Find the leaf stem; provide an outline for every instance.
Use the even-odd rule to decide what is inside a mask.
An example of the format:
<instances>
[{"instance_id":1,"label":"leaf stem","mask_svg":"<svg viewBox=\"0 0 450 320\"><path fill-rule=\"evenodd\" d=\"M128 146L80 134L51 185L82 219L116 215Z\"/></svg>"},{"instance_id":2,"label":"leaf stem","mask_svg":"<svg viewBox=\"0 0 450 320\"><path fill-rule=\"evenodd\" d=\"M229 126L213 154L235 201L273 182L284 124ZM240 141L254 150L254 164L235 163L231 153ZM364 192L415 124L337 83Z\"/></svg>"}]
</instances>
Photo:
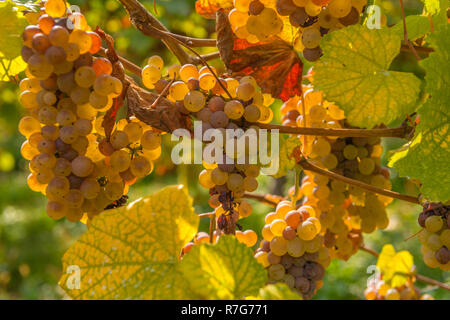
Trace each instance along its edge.
<instances>
[{"instance_id":1,"label":"leaf stem","mask_svg":"<svg viewBox=\"0 0 450 320\"><path fill-rule=\"evenodd\" d=\"M417 53L415 49L411 43L408 38L407 31L405 16L405 14L403 0L399 0L400 5L401 9L403 25L404 33L404 41L407 45L417 60L418 61L422 60L421 59Z\"/></svg>"},{"instance_id":2,"label":"leaf stem","mask_svg":"<svg viewBox=\"0 0 450 320\"><path fill-rule=\"evenodd\" d=\"M263 129L272 130L277 130L281 133L304 135L321 136L355 137L392 137L405 138L408 134L410 129L406 126L402 126L395 128L371 129L341 129L321 128L299 127L293 127L280 125L256 123L257 126Z\"/></svg>"},{"instance_id":3,"label":"leaf stem","mask_svg":"<svg viewBox=\"0 0 450 320\"><path fill-rule=\"evenodd\" d=\"M271 200L267 198L267 195L262 195L249 193L245 193L244 196L244 198L255 200L266 204L272 206L272 207L276 207L278 203L278 202Z\"/></svg>"},{"instance_id":4,"label":"leaf stem","mask_svg":"<svg viewBox=\"0 0 450 320\"><path fill-rule=\"evenodd\" d=\"M442 288L442 289L450 291L450 286L446 284L430 278L422 275L420 274L410 274L410 276L414 276L419 281L433 285ZM362 245L359 248L359 250L366 252L377 258L379 257L379 253L373 250Z\"/></svg>"},{"instance_id":5,"label":"leaf stem","mask_svg":"<svg viewBox=\"0 0 450 320\"><path fill-rule=\"evenodd\" d=\"M316 166L304 159L298 163L306 170L314 172L328 177L333 179L342 181L348 184L356 186L366 190L372 192L393 198L405 201L416 204L420 204L419 199L416 197L401 194L397 192L392 191L376 187L341 175L321 168Z\"/></svg>"}]
</instances>

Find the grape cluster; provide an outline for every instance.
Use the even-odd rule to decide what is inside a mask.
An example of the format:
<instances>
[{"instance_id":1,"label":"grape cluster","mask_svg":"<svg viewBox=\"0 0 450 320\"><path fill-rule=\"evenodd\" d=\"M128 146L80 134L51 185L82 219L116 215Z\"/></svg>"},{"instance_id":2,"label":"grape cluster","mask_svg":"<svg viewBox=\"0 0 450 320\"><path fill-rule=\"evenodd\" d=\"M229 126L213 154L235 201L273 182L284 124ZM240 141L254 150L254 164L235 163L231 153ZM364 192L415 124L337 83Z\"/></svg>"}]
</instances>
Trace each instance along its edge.
<instances>
[{"instance_id":1,"label":"grape cluster","mask_svg":"<svg viewBox=\"0 0 450 320\"><path fill-rule=\"evenodd\" d=\"M315 61L321 56L320 41L322 36L334 30L358 23L363 10L368 0L234 0L234 7L229 13L228 18L234 32L238 38L246 40L251 43L270 40L274 35L289 41L288 34L295 33L293 45L296 50L303 53L306 60Z\"/></svg>"},{"instance_id":2,"label":"grape cluster","mask_svg":"<svg viewBox=\"0 0 450 320\"><path fill-rule=\"evenodd\" d=\"M122 205L125 201L129 186L152 171L153 167L152 161L160 156L161 135L147 125L134 118L120 120L115 126L110 139L106 138L105 130L102 126L104 114L113 104L113 100L121 94L123 89L122 82L112 75L113 66L108 59L93 56L100 50L102 42L100 37L91 30L81 13L67 13L65 2L61 0L48 0L40 12L27 18L35 23L26 27L22 35L24 43L22 50L22 57L27 64L26 77L20 83L20 102L29 111L19 122L19 132L28 139L21 146L21 154L29 163L30 174L27 180L29 187L34 191L43 193L48 198L47 213L53 219L65 218L73 222L81 220L86 212L87 221L106 208Z\"/></svg>"},{"instance_id":3,"label":"grape cluster","mask_svg":"<svg viewBox=\"0 0 450 320\"><path fill-rule=\"evenodd\" d=\"M262 230L263 239L255 254L255 258L268 270L269 278L269 283L283 282L303 296L304 299L310 299L322 285L322 280L326 268L330 262L329 249L324 246L324 238L321 234L322 226L314 209L310 206L302 206L296 210L291 201L284 200L278 203L275 211L265 215L265 225Z\"/></svg>"},{"instance_id":4,"label":"grape cluster","mask_svg":"<svg viewBox=\"0 0 450 320\"><path fill-rule=\"evenodd\" d=\"M274 116L270 106L274 100L270 95L262 93L253 77L247 76L237 79L227 77L223 78L218 76L217 72L213 67L205 66L199 69L194 64L174 65L167 68L167 75L161 72L164 62L160 59L151 57L142 72L142 78L145 86L163 96L175 104L179 112L201 122L201 128L204 135L210 128L219 133L222 141L220 151L214 150L214 157L220 161L214 161L203 156L203 162L204 170L200 172L198 180L201 186L209 190L210 197L209 202L210 206L215 209L218 229L222 230L226 233L235 233L236 222L241 218L247 217L251 214L252 208L250 204L242 199L244 192L251 192L256 190L258 183L256 179L260 172L260 166L249 159L256 154L250 154L251 150L248 145L247 134L251 128L257 136L259 128L253 124L258 123L269 123ZM256 232L248 230L244 232L236 231L237 239L249 246L253 246L256 242ZM204 136L203 142L207 144L204 150L208 149L208 142L215 142L216 137L208 139ZM245 150L240 152L238 148L239 144L246 144ZM235 136L227 135L231 130ZM215 157L215 152L219 152L219 156Z\"/></svg>"},{"instance_id":5,"label":"grape cluster","mask_svg":"<svg viewBox=\"0 0 450 320\"><path fill-rule=\"evenodd\" d=\"M435 300L432 296L428 294L421 294L419 289L414 286L414 279L409 279L404 285L397 287L392 287L382 279L383 275L379 275L378 278L374 278L368 281L368 286L364 292L365 298L368 300Z\"/></svg>"},{"instance_id":6,"label":"grape cluster","mask_svg":"<svg viewBox=\"0 0 450 320\"><path fill-rule=\"evenodd\" d=\"M425 264L430 268L434 268L438 267L446 271L450 270L450 206L439 203L434 203L426 202L423 206L423 212L420 213L418 220L419 225L423 228L418 236L420 243L422 244L421 249L424 259Z\"/></svg>"},{"instance_id":7,"label":"grape cluster","mask_svg":"<svg viewBox=\"0 0 450 320\"><path fill-rule=\"evenodd\" d=\"M334 248L333 255L346 260L355 253L362 241L362 233L371 233L377 228L384 229L390 224L384 207L393 199L383 196L368 192L362 189L306 170L301 185L304 205L308 205L314 208L323 227L325 242L326 247ZM390 189L389 170L380 166L380 159L382 152L379 138L347 138L306 136L301 138L303 143L303 153L311 163L344 176L386 189ZM351 127L346 123L344 112L336 105L324 99L320 91L316 91L310 86L304 86L304 101L298 97L292 98L282 106L283 124L289 126L309 127L326 128L347 128Z\"/></svg>"}]
</instances>

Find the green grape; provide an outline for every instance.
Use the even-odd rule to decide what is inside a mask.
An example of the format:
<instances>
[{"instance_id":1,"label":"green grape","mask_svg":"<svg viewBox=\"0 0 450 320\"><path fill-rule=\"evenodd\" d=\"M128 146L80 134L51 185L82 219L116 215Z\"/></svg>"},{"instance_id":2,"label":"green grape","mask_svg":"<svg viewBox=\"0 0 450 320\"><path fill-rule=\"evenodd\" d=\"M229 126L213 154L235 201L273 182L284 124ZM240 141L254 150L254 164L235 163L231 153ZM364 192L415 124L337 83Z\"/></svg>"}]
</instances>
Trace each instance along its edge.
<instances>
[{"instance_id":1,"label":"green grape","mask_svg":"<svg viewBox=\"0 0 450 320\"><path fill-rule=\"evenodd\" d=\"M79 135L84 136L86 136L92 132L93 128L92 122L89 120L80 118L75 121L74 126L79 134Z\"/></svg>"},{"instance_id":2,"label":"green grape","mask_svg":"<svg viewBox=\"0 0 450 320\"><path fill-rule=\"evenodd\" d=\"M352 7L351 0L331 0L328 4L327 8L332 16L336 18L342 18L348 15L351 11Z\"/></svg>"},{"instance_id":3,"label":"green grape","mask_svg":"<svg viewBox=\"0 0 450 320\"><path fill-rule=\"evenodd\" d=\"M129 138L130 142L135 142L140 140L143 134L143 129L141 125L137 122L129 122L124 128L123 130L127 135Z\"/></svg>"},{"instance_id":4,"label":"green grape","mask_svg":"<svg viewBox=\"0 0 450 320\"><path fill-rule=\"evenodd\" d=\"M56 18L64 16L66 12L66 2L62 0L48 0L45 2L44 9L45 7L45 12L52 17Z\"/></svg>"},{"instance_id":5,"label":"green grape","mask_svg":"<svg viewBox=\"0 0 450 320\"><path fill-rule=\"evenodd\" d=\"M92 43L92 39L90 35L86 32L82 30L74 30L69 36L69 43L74 43L78 45L80 53L81 54L87 53L91 49Z\"/></svg>"},{"instance_id":6,"label":"green grape","mask_svg":"<svg viewBox=\"0 0 450 320\"><path fill-rule=\"evenodd\" d=\"M118 200L118 199L122 197L124 190L125 186L123 182L123 181L119 182L111 182L106 185L104 190L106 198L112 201Z\"/></svg>"},{"instance_id":7,"label":"green grape","mask_svg":"<svg viewBox=\"0 0 450 320\"><path fill-rule=\"evenodd\" d=\"M439 237L442 244L448 248L450 248L450 229L443 230Z\"/></svg>"},{"instance_id":8,"label":"green grape","mask_svg":"<svg viewBox=\"0 0 450 320\"><path fill-rule=\"evenodd\" d=\"M199 73L198 69L195 65L191 64L186 64L182 66L179 72L180 79L186 83L188 83L189 79L194 78L194 79L198 79L199 77Z\"/></svg>"},{"instance_id":9,"label":"green grape","mask_svg":"<svg viewBox=\"0 0 450 320\"><path fill-rule=\"evenodd\" d=\"M274 254L278 256L282 256L287 253L288 243L289 242L282 237L280 236L275 236L270 242L270 249L273 253Z\"/></svg>"},{"instance_id":10,"label":"green grape","mask_svg":"<svg viewBox=\"0 0 450 320\"><path fill-rule=\"evenodd\" d=\"M101 189L99 184L96 179L92 178L86 178L82 183L80 187L80 191L82 195L85 199L96 199L100 193Z\"/></svg>"},{"instance_id":11,"label":"green grape","mask_svg":"<svg viewBox=\"0 0 450 320\"><path fill-rule=\"evenodd\" d=\"M217 82L216 78L210 73L205 73L201 74L198 80L199 80L199 85L201 89L206 91L210 90L214 88Z\"/></svg>"},{"instance_id":12,"label":"green grape","mask_svg":"<svg viewBox=\"0 0 450 320\"><path fill-rule=\"evenodd\" d=\"M429 217L425 220L425 227L427 231L434 233L436 233L442 229L443 225L443 220L441 216L434 215Z\"/></svg>"},{"instance_id":13,"label":"green grape","mask_svg":"<svg viewBox=\"0 0 450 320\"><path fill-rule=\"evenodd\" d=\"M241 27L245 26L249 17L247 12L243 12L239 11L235 8L229 12L228 17L230 24L235 27Z\"/></svg>"},{"instance_id":14,"label":"green grape","mask_svg":"<svg viewBox=\"0 0 450 320\"><path fill-rule=\"evenodd\" d=\"M69 34L68 30L60 26L56 25L54 26L53 26L48 35L50 43L54 46L64 47L68 44L69 38Z\"/></svg>"},{"instance_id":15,"label":"green grape","mask_svg":"<svg viewBox=\"0 0 450 320\"><path fill-rule=\"evenodd\" d=\"M96 79L97 75L95 71L92 67L88 66L83 66L79 68L78 68L75 73L75 81L79 87L87 88L91 87L94 83Z\"/></svg>"},{"instance_id":16,"label":"green grape","mask_svg":"<svg viewBox=\"0 0 450 320\"><path fill-rule=\"evenodd\" d=\"M247 101L253 98L256 93L256 91L255 87L252 83L248 82L243 82L245 83L241 83L236 89L236 97L241 100L246 101Z\"/></svg>"},{"instance_id":17,"label":"green grape","mask_svg":"<svg viewBox=\"0 0 450 320\"><path fill-rule=\"evenodd\" d=\"M358 149L353 145L351 144L349 144L345 146L343 150L343 154L346 159L351 160L355 159L358 155Z\"/></svg>"},{"instance_id":18,"label":"green grape","mask_svg":"<svg viewBox=\"0 0 450 320\"><path fill-rule=\"evenodd\" d=\"M278 281L282 280L285 274L285 270L283 266L280 264L274 264L276 265L271 265L268 269L268 271L269 279Z\"/></svg>"},{"instance_id":19,"label":"green grape","mask_svg":"<svg viewBox=\"0 0 450 320\"><path fill-rule=\"evenodd\" d=\"M212 182L211 171L209 170L204 170L200 172L199 177L199 182L204 188L209 189L214 187L215 185L213 181Z\"/></svg>"},{"instance_id":20,"label":"green grape","mask_svg":"<svg viewBox=\"0 0 450 320\"><path fill-rule=\"evenodd\" d=\"M244 113L243 115L246 120L250 122L256 122L260 119L261 115L260 108L257 106L253 104L246 107L245 108Z\"/></svg>"},{"instance_id":21,"label":"green grape","mask_svg":"<svg viewBox=\"0 0 450 320\"><path fill-rule=\"evenodd\" d=\"M331 146L329 142L325 139L323 138L319 138L313 142L312 150L312 154L316 155L317 156L324 156L328 155L331 151Z\"/></svg>"},{"instance_id":22,"label":"green grape","mask_svg":"<svg viewBox=\"0 0 450 320\"><path fill-rule=\"evenodd\" d=\"M270 225L270 230L274 236L279 237L283 236L283 232L287 225L284 219L276 219L272 221Z\"/></svg>"},{"instance_id":23,"label":"green grape","mask_svg":"<svg viewBox=\"0 0 450 320\"><path fill-rule=\"evenodd\" d=\"M112 133L110 140L110 142L113 148L117 150L124 148L129 144L129 140L128 136L124 131L116 130Z\"/></svg>"},{"instance_id":24,"label":"green grape","mask_svg":"<svg viewBox=\"0 0 450 320\"><path fill-rule=\"evenodd\" d=\"M138 178L142 178L146 176L151 173L152 169L152 164L146 157L140 156L135 156L131 161L130 168L133 175Z\"/></svg>"},{"instance_id":25,"label":"green grape","mask_svg":"<svg viewBox=\"0 0 450 320\"><path fill-rule=\"evenodd\" d=\"M150 130L144 132L141 138L140 142L143 148L146 149L153 150L161 146L161 135Z\"/></svg>"},{"instance_id":26,"label":"green grape","mask_svg":"<svg viewBox=\"0 0 450 320\"><path fill-rule=\"evenodd\" d=\"M67 109L61 109L57 114L56 118L56 122L61 126L67 126L71 125L75 122L77 118L75 114L71 111Z\"/></svg>"},{"instance_id":27,"label":"green grape","mask_svg":"<svg viewBox=\"0 0 450 320\"><path fill-rule=\"evenodd\" d=\"M319 30L316 28L312 27L304 30L302 34L302 42L306 49L307 48L312 49L318 47L320 43L321 38L321 34Z\"/></svg>"},{"instance_id":28,"label":"green grape","mask_svg":"<svg viewBox=\"0 0 450 320\"><path fill-rule=\"evenodd\" d=\"M235 120L240 119L243 115L245 110L244 109L243 104L236 100L232 100L230 101L229 101L225 104L224 111L228 117L229 118Z\"/></svg>"},{"instance_id":29,"label":"green grape","mask_svg":"<svg viewBox=\"0 0 450 320\"><path fill-rule=\"evenodd\" d=\"M289 241L287 247L287 253L291 256L297 258L302 256L305 252L306 248L303 241L297 237L295 237L295 238Z\"/></svg>"},{"instance_id":30,"label":"green grape","mask_svg":"<svg viewBox=\"0 0 450 320\"><path fill-rule=\"evenodd\" d=\"M160 57L161 56L155 55L151 57L147 60L148 65L153 65L157 67L161 70L162 70L164 66L164 62L162 58Z\"/></svg>"},{"instance_id":31,"label":"green grape","mask_svg":"<svg viewBox=\"0 0 450 320\"><path fill-rule=\"evenodd\" d=\"M90 90L86 88L78 87L77 85L70 93L70 97L75 104L80 105L85 104L89 102L90 94Z\"/></svg>"},{"instance_id":32,"label":"green grape","mask_svg":"<svg viewBox=\"0 0 450 320\"><path fill-rule=\"evenodd\" d=\"M62 47L56 46L51 46L46 50L45 55L46 58L48 62L49 62L56 67L57 66L65 62L67 57L66 51ZM69 70L70 71L71 67Z\"/></svg>"},{"instance_id":33,"label":"green grape","mask_svg":"<svg viewBox=\"0 0 450 320\"><path fill-rule=\"evenodd\" d=\"M93 171L94 169L94 165L91 159L85 156L77 156L72 162L72 173L79 177L86 177L90 175Z\"/></svg>"},{"instance_id":34,"label":"green grape","mask_svg":"<svg viewBox=\"0 0 450 320\"><path fill-rule=\"evenodd\" d=\"M252 192L256 190L258 186L258 183L256 179L252 177L245 177L243 182L243 186L244 190L248 192Z\"/></svg>"},{"instance_id":35,"label":"green grape","mask_svg":"<svg viewBox=\"0 0 450 320\"><path fill-rule=\"evenodd\" d=\"M375 162L370 158L362 158L358 164L358 168L360 173L364 175L371 175L375 168Z\"/></svg>"},{"instance_id":36,"label":"green grape","mask_svg":"<svg viewBox=\"0 0 450 320\"><path fill-rule=\"evenodd\" d=\"M39 121L36 119L30 116L24 116L20 121L18 127L20 133L24 136L28 138L29 137L34 133L40 131L41 127Z\"/></svg>"},{"instance_id":37,"label":"green grape","mask_svg":"<svg viewBox=\"0 0 450 320\"><path fill-rule=\"evenodd\" d=\"M110 163L111 169L112 169L117 172L122 172L126 170L130 167L131 162L131 158L129 153L123 150L118 150L113 152L110 158Z\"/></svg>"},{"instance_id":38,"label":"green grape","mask_svg":"<svg viewBox=\"0 0 450 320\"><path fill-rule=\"evenodd\" d=\"M298 226L297 231L298 235L301 240L311 240L315 237L318 232L313 222L309 221L305 221L300 225Z\"/></svg>"},{"instance_id":39,"label":"green grape","mask_svg":"<svg viewBox=\"0 0 450 320\"><path fill-rule=\"evenodd\" d=\"M79 135L78 131L74 126L70 125L69 126L65 126L61 128L60 129L60 138L63 142L67 144L71 144L75 142Z\"/></svg>"},{"instance_id":40,"label":"green grape","mask_svg":"<svg viewBox=\"0 0 450 320\"><path fill-rule=\"evenodd\" d=\"M46 210L47 214L50 218L54 220L58 220L64 217L66 213L67 207L66 207L64 202L60 201L53 201L49 200L46 206Z\"/></svg>"},{"instance_id":41,"label":"green grape","mask_svg":"<svg viewBox=\"0 0 450 320\"><path fill-rule=\"evenodd\" d=\"M170 96L174 99L178 101L180 101L184 100L185 96L189 93L189 89L185 83L181 81L176 81L170 86L169 91Z\"/></svg>"},{"instance_id":42,"label":"green grape","mask_svg":"<svg viewBox=\"0 0 450 320\"><path fill-rule=\"evenodd\" d=\"M154 65L146 65L142 70L142 79L145 86L151 89L153 88L155 83L159 81L161 78L161 69Z\"/></svg>"},{"instance_id":43,"label":"green grape","mask_svg":"<svg viewBox=\"0 0 450 320\"><path fill-rule=\"evenodd\" d=\"M66 177L60 176L54 176L50 181L47 187L46 191L46 195L49 197L61 198L69 192L70 186L69 181Z\"/></svg>"},{"instance_id":44,"label":"green grape","mask_svg":"<svg viewBox=\"0 0 450 320\"><path fill-rule=\"evenodd\" d=\"M211 171L211 178L212 182L216 185L224 185L228 180L228 173L226 172L224 172L217 167Z\"/></svg>"},{"instance_id":45,"label":"green grape","mask_svg":"<svg viewBox=\"0 0 450 320\"><path fill-rule=\"evenodd\" d=\"M210 122L212 127L215 128L226 128L229 123L229 119L227 115L224 111L217 111L213 113L212 113L210 117Z\"/></svg>"},{"instance_id":46,"label":"green grape","mask_svg":"<svg viewBox=\"0 0 450 320\"><path fill-rule=\"evenodd\" d=\"M39 120L42 124L48 125L52 125L55 124L56 120L56 117L58 112L56 108L49 106L45 106L39 110L38 116Z\"/></svg>"},{"instance_id":47,"label":"green grape","mask_svg":"<svg viewBox=\"0 0 450 320\"><path fill-rule=\"evenodd\" d=\"M104 74L97 77L94 83L94 88L95 92L101 95L107 96L115 92L116 88L116 84L114 79L115 78L111 76L106 74Z\"/></svg>"},{"instance_id":48,"label":"green grape","mask_svg":"<svg viewBox=\"0 0 450 320\"><path fill-rule=\"evenodd\" d=\"M243 190L243 185L244 181L243 176L237 173L231 173L228 178L227 185L230 190L234 192L239 192L237 191Z\"/></svg>"},{"instance_id":49,"label":"green grape","mask_svg":"<svg viewBox=\"0 0 450 320\"><path fill-rule=\"evenodd\" d=\"M321 159L323 164L326 169L330 170L335 169L338 164L338 160L336 156L333 154L331 153L325 156Z\"/></svg>"},{"instance_id":50,"label":"green grape","mask_svg":"<svg viewBox=\"0 0 450 320\"><path fill-rule=\"evenodd\" d=\"M197 112L201 110L205 105L206 100L204 94L199 91L189 91L184 97L184 106L188 111L193 112Z\"/></svg>"}]
</instances>

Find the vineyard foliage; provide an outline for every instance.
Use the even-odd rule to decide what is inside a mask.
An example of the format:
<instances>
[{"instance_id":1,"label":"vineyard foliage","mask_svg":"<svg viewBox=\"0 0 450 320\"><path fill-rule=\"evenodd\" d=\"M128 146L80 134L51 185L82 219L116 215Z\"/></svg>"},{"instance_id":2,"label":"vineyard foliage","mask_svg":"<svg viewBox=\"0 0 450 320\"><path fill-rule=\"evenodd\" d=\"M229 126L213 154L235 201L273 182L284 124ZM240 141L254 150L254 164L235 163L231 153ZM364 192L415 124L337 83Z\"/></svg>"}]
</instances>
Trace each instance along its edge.
<instances>
[{"instance_id":1,"label":"vineyard foliage","mask_svg":"<svg viewBox=\"0 0 450 320\"><path fill-rule=\"evenodd\" d=\"M70 160L72 171L98 187L92 197L90 184L78 202L82 181L76 188L68 187L62 196L51 194L49 215L56 219L73 214L89 227L62 257L62 275L59 284L70 298L80 299L294 299L311 298L321 286L324 271L333 258L347 260L362 244L362 234L387 227L385 208L391 199L335 182L307 170L298 182L299 162L307 160L332 172L390 191L389 171L379 165L382 149L379 139L311 135L309 142L296 134L280 138L279 169L273 176L279 179L296 170L296 184L284 201L262 198L277 208L266 216L262 240L256 245L256 233L251 230L241 231L238 220L249 216L253 209L243 198L258 187L259 166L224 166L204 162L199 184L210 191L211 223L218 227L209 234L199 233L200 218L186 187L181 185L168 186L155 193L125 204L127 191L138 178L145 178L153 169L154 153L161 152L161 133L191 126L191 119L198 118L216 128L242 127L246 129L270 122L274 116L270 107L275 98L283 101L280 117L285 127L339 130L392 128L400 123L411 130L405 132L406 143L390 155L389 166L399 174L420 184L420 196L416 203L441 202L447 205L450 198L450 126L450 71L449 67L450 35L446 13L448 1L426 0L424 15L406 16L407 37L417 48L426 45L429 54L418 62L425 74L424 81L411 72L394 70L391 65L403 49L411 50L404 40L403 22L379 29L369 29L362 20L358 23L342 23L319 36L309 35L316 18L305 20L303 44L320 42L320 46L299 47L295 13L309 2L306 12L321 11L330 1L251 1L246 1L251 18L258 15L251 12L276 12L272 22L280 28L280 33L237 36L236 26L219 18L236 10L236 0L197 0L196 12L208 19L217 18L217 46L224 64L230 73L220 78L211 70L186 64L162 70L165 62L153 56L142 72L143 87L125 73L111 39L93 25L93 39L98 39L107 50L103 54L111 67L108 76L93 73L93 81L78 92L88 98L77 106L105 102L88 121L92 138L89 142L97 148ZM24 16L40 9L37 3L6 0L0 4L0 81L15 81L25 73L31 79L36 75L24 61L22 33L29 22ZM366 299L419 297L414 288L414 261L409 251L396 252L391 244L384 246L377 263L385 288L377 284L367 289ZM439 207L439 227L432 231L433 266L449 271L450 261L448 243L450 219L446 206ZM60 216L59 201L70 193L77 203ZM31 101L30 115L38 109L39 129L53 125ZM115 118L126 99L128 111L135 116L129 122ZM115 91L102 94L96 79L108 78ZM35 183L43 194L50 195L52 177ZM54 150L39 143L37 149L29 148L30 168L36 164L34 151ZM359 22L364 1L352 1ZM79 96L55 89L55 100L66 94L73 100ZM312 71L302 70L305 60L312 60ZM179 43L163 32L165 43ZM118 132L135 139L123 143ZM83 163L92 155L96 163ZM89 68L98 58L80 67ZM39 95L23 89L37 100ZM40 87L50 74L41 78ZM302 84L302 73L308 78ZM31 57L44 56L31 52Z\"/></svg>"}]
</instances>

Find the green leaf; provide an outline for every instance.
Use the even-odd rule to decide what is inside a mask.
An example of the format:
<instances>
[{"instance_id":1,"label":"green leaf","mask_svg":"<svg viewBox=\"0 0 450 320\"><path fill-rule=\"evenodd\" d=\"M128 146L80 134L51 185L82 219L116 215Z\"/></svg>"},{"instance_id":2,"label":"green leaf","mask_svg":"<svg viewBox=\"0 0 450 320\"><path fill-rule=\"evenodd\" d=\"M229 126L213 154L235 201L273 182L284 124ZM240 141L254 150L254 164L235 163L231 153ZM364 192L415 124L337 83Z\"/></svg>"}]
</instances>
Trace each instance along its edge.
<instances>
[{"instance_id":1,"label":"green leaf","mask_svg":"<svg viewBox=\"0 0 450 320\"><path fill-rule=\"evenodd\" d=\"M419 63L426 69L426 92L432 96L419 110L420 122L415 131L415 135L408 148L393 155L390 160L389 166L396 168L401 176L405 176L421 180L421 192L425 198L434 201L446 201L450 199L450 173L449 169L450 149L450 92L449 88L450 78L449 56L450 48L450 28L446 25L429 37L435 52L431 53L428 58Z\"/></svg>"},{"instance_id":2,"label":"green leaf","mask_svg":"<svg viewBox=\"0 0 450 320\"><path fill-rule=\"evenodd\" d=\"M13 76L24 70L27 66L20 56L23 44L21 35L27 24L27 21L22 14L17 11L17 7L13 1L8 0L0 3L0 81L9 81L11 76Z\"/></svg>"},{"instance_id":3,"label":"green leaf","mask_svg":"<svg viewBox=\"0 0 450 320\"><path fill-rule=\"evenodd\" d=\"M241 299L248 296L257 294L259 289L267 282L267 273L263 266L257 262L253 255L252 250L244 245L238 242L234 236L221 236L217 244L203 244L194 246L188 254L184 256L180 264L183 273L193 291L204 299Z\"/></svg>"},{"instance_id":4,"label":"green leaf","mask_svg":"<svg viewBox=\"0 0 450 320\"><path fill-rule=\"evenodd\" d=\"M272 176L275 178L286 176L287 172L293 169L296 164L296 160L293 154L294 149L300 147L301 143L300 139L295 135L286 138L280 134L280 149L278 157L279 165L279 169L277 173Z\"/></svg>"},{"instance_id":5,"label":"green leaf","mask_svg":"<svg viewBox=\"0 0 450 320\"><path fill-rule=\"evenodd\" d=\"M63 275L60 280L60 284L69 296L75 299L198 299L197 295L191 291L180 269L179 255L183 246L192 239L198 228L199 219L192 208L192 200L183 186L169 186L153 195L140 199L124 207L106 211L94 218L86 233L66 252L63 258ZM74 274L66 273L70 266L77 266L80 271L80 289L74 288Z\"/></svg>"},{"instance_id":6,"label":"green leaf","mask_svg":"<svg viewBox=\"0 0 450 320\"><path fill-rule=\"evenodd\" d=\"M396 254L394 247L390 244L386 244L383 248L378 258L377 265L383 275L383 280L387 283L393 287L399 287L405 284L410 277L411 272L414 264L413 257L408 251L401 251Z\"/></svg>"},{"instance_id":7,"label":"green leaf","mask_svg":"<svg viewBox=\"0 0 450 320\"><path fill-rule=\"evenodd\" d=\"M432 15L436 15L440 10L440 0L421 0L424 4L426 12Z\"/></svg>"},{"instance_id":8,"label":"green leaf","mask_svg":"<svg viewBox=\"0 0 450 320\"><path fill-rule=\"evenodd\" d=\"M430 32L431 26L429 19L425 16L419 15L412 15L405 18L408 36L409 40L413 41L425 35ZM403 39L404 35L403 21L399 21L398 23L391 28L391 31L395 33Z\"/></svg>"},{"instance_id":9,"label":"green leaf","mask_svg":"<svg viewBox=\"0 0 450 320\"><path fill-rule=\"evenodd\" d=\"M267 285L259 290L258 296L251 296L246 298L246 300L302 300L302 297L297 293L290 289L288 285L284 283L278 283L272 284Z\"/></svg>"},{"instance_id":10,"label":"green leaf","mask_svg":"<svg viewBox=\"0 0 450 320\"><path fill-rule=\"evenodd\" d=\"M371 30L364 26L356 25L327 34L322 40L321 45L324 54L319 62L315 66L314 84L325 93L327 100L336 102L345 112L349 123L356 126L371 128L382 123L388 124L399 117L414 111L416 102L420 88L420 80L411 73L389 71L390 64L399 52L401 44L401 36L387 29Z\"/></svg>"}]
</instances>

